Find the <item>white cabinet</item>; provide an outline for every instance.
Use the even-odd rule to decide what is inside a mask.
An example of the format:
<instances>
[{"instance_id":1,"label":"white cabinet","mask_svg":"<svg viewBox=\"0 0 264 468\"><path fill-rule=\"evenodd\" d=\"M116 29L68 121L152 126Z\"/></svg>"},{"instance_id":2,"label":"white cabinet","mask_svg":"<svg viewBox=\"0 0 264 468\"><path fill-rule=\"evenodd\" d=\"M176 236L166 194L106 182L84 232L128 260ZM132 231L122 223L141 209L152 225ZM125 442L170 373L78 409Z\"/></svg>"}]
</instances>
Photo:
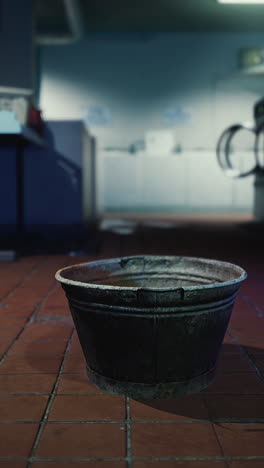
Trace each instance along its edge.
<instances>
[{"instance_id":1,"label":"white cabinet","mask_svg":"<svg viewBox=\"0 0 264 468\"><path fill-rule=\"evenodd\" d=\"M199 151L188 153L186 162L188 165L188 205L195 208L202 207L206 210L206 208L228 208L232 205L233 195L233 179L227 177L218 165L215 155L211 152L204 152Z\"/></svg>"},{"instance_id":2,"label":"white cabinet","mask_svg":"<svg viewBox=\"0 0 264 468\"><path fill-rule=\"evenodd\" d=\"M105 157L103 165L104 188L103 197L104 208L107 210L131 208L138 206L141 201L141 187L139 181L139 167L138 169L139 161L135 156L129 156L125 154L125 156L114 155Z\"/></svg>"},{"instance_id":3,"label":"white cabinet","mask_svg":"<svg viewBox=\"0 0 264 468\"><path fill-rule=\"evenodd\" d=\"M186 170L187 168L184 159L176 155L175 156L159 157L160 158L150 156L141 159L141 169L140 173L142 190L142 199L141 203L146 207L161 209L166 208L174 209L181 208L187 204L187 183Z\"/></svg>"},{"instance_id":4,"label":"white cabinet","mask_svg":"<svg viewBox=\"0 0 264 468\"><path fill-rule=\"evenodd\" d=\"M240 178L234 180L233 205L238 209L243 209L247 208L247 210L253 212L254 195L254 184L255 176L251 175L246 177ZM254 167L255 163L252 153L245 152L245 153L241 152L240 156L237 161L238 161L238 166L240 171L246 172Z\"/></svg>"},{"instance_id":5,"label":"white cabinet","mask_svg":"<svg viewBox=\"0 0 264 468\"><path fill-rule=\"evenodd\" d=\"M253 212L254 194L254 184L255 176L252 175L245 178L236 179L234 182L233 206L238 209L243 209L244 211L246 208L249 212Z\"/></svg>"},{"instance_id":6,"label":"white cabinet","mask_svg":"<svg viewBox=\"0 0 264 468\"><path fill-rule=\"evenodd\" d=\"M219 167L214 151L189 151L176 154L170 154L166 156L146 156L143 152L132 155L125 152L102 153L99 155L101 162L101 175L98 186L102 193L102 211L152 211L189 212L238 211L242 210L251 212L253 204L253 178L235 179L228 178Z\"/></svg>"}]
</instances>

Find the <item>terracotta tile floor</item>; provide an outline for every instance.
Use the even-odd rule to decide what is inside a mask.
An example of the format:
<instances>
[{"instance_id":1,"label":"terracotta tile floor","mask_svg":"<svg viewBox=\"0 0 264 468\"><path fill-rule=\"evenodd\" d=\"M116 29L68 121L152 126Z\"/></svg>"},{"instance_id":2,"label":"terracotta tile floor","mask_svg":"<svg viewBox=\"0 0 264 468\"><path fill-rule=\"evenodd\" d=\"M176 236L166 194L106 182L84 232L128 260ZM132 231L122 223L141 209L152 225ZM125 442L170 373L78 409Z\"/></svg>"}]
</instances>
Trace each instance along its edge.
<instances>
[{"instance_id":1,"label":"terracotta tile floor","mask_svg":"<svg viewBox=\"0 0 264 468\"><path fill-rule=\"evenodd\" d=\"M136 231L124 236L106 231L99 233L100 247L97 256L70 257L66 255L24 257L12 263L0 263L0 468L72 468L76 467L109 468L264 468L264 269L263 228L236 217L200 220L197 216L194 220L173 218L171 227L163 228L144 225L143 217L136 219ZM240 290L220 355L217 374L213 383L201 393L168 400L135 400L106 393L90 384L86 378L84 360L63 291L54 279L54 272L63 266L93 259L139 253L204 256L237 262L248 271L249 277Z\"/></svg>"}]
</instances>

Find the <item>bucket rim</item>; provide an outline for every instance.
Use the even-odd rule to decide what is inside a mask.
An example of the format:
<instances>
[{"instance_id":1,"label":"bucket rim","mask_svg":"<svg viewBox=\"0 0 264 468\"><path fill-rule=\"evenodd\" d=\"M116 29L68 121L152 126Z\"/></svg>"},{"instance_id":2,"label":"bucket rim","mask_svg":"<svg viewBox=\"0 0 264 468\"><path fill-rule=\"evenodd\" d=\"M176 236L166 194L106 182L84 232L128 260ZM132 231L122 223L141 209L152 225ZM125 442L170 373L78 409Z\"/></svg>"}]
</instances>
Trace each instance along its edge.
<instances>
[{"instance_id":1,"label":"bucket rim","mask_svg":"<svg viewBox=\"0 0 264 468\"><path fill-rule=\"evenodd\" d=\"M157 255L131 255L133 256L115 257L106 259L102 259L79 263L67 266L60 269L55 273L55 279L59 282L68 286L73 286L80 287L91 290L95 290L103 292L108 291L116 292L120 291L131 291L136 292L143 289L146 292L172 292L180 289L184 291L194 291L211 289L216 288L221 288L234 285L239 284L247 278L247 272L240 266L234 263L220 260L202 257ZM168 260L179 259L187 259L191 261L199 261L207 263L207 264L223 266L223 267L235 269L239 275L238 277L232 280L192 286L170 287L160 287L162 288L143 286L124 286L106 285L97 283L77 281L66 278L62 276L63 272L71 269L89 266L98 266L106 264L117 263L119 262L121 267L121 262L132 260L139 258Z\"/></svg>"}]
</instances>

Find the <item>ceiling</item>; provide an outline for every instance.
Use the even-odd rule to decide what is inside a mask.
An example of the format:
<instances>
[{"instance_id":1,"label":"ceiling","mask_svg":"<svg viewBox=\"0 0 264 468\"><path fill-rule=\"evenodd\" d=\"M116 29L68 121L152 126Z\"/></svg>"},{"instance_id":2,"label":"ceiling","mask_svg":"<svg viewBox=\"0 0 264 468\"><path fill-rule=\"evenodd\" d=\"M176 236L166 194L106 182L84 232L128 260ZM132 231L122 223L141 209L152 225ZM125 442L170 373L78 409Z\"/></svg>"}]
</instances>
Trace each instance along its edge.
<instances>
[{"instance_id":1,"label":"ceiling","mask_svg":"<svg viewBox=\"0 0 264 468\"><path fill-rule=\"evenodd\" d=\"M197 32L264 32L264 5L234 5L220 4L215 0L85 0L79 0L80 13L84 28L85 34L94 33L142 32L143 33L192 31ZM44 33L66 32L68 25L63 0L35 0L37 32Z\"/></svg>"}]
</instances>

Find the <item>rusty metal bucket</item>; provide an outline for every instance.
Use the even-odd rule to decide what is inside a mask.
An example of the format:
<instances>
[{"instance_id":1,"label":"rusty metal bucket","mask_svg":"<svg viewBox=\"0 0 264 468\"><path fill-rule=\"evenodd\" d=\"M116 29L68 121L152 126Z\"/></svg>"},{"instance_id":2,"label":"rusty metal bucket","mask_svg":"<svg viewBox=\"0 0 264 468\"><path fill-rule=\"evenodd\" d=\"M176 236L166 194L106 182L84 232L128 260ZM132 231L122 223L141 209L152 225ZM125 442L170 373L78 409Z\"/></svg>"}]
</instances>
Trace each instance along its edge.
<instances>
[{"instance_id":1,"label":"rusty metal bucket","mask_svg":"<svg viewBox=\"0 0 264 468\"><path fill-rule=\"evenodd\" d=\"M134 256L95 261L63 268L56 273L56 278L61 284L66 293L72 315L86 361L89 380L101 389L135 398L167 398L197 392L208 386L213 379L219 353L228 324L237 292L241 282L248 276L242 268L233 264L209 259L185 257L161 256Z\"/></svg>"}]
</instances>

